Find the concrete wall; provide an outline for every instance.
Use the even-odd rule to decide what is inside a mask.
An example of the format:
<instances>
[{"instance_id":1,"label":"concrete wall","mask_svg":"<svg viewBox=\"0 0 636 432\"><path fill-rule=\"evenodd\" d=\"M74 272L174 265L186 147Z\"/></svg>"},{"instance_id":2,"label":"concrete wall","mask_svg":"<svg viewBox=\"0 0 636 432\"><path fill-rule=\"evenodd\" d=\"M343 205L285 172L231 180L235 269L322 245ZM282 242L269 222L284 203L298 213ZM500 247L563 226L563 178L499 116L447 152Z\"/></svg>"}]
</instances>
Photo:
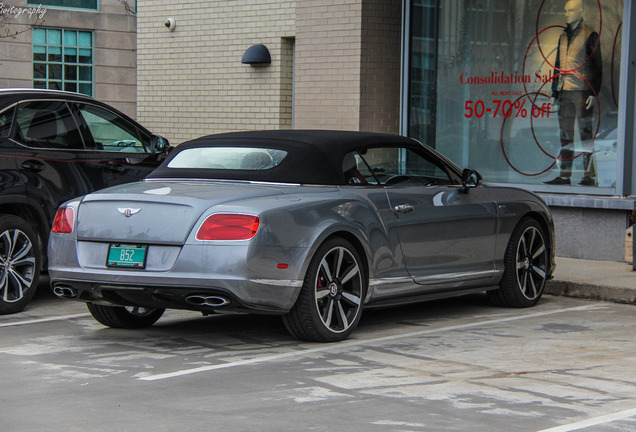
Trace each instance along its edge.
<instances>
[{"instance_id":1,"label":"concrete wall","mask_svg":"<svg viewBox=\"0 0 636 432\"><path fill-rule=\"evenodd\" d=\"M624 210L589 208L572 208L551 206L554 219L557 245L556 252L557 256L592 260L625 262L625 238L628 221L629 212Z\"/></svg>"},{"instance_id":2,"label":"concrete wall","mask_svg":"<svg viewBox=\"0 0 636 432\"><path fill-rule=\"evenodd\" d=\"M86 30L94 30L94 97L111 104L134 118L136 113L136 19L118 0L99 0L100 11L66 10L41 7L46 10L41 20L35 13L30 17L25 13L21 14L18 20L10 16L0 22L0 36L7 34L12 35L17 31L28 30L12 37L0 37L0 83L0 87L32 87L32 43L30 27L34 25L50 27ZM15 6L26 9L26 0L10 2Z\"/></svg>"}]
</instances>

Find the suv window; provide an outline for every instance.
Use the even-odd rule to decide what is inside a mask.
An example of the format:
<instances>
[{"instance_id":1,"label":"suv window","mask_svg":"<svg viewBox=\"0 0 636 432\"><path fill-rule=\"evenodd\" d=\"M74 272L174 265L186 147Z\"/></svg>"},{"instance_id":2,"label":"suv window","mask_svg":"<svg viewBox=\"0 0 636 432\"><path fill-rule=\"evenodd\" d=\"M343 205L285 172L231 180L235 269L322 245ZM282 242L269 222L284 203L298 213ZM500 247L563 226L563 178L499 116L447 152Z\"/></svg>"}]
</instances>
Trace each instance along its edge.
<instances>
[{"instance_id":1,"label":"suv window","mask_svg":"<svg viewBox=\"0 0 636 432\"><path fill-rule=\"evenodd\" d=\"M15 108L11 108L0 113L0 137L7 137L9 136Z\"/></svg>"},{"instance_id":2,"label":"suv window","mask_svg":"<svg viewBox=\"0 0 636 432\"><path fill-rule=\"evenodd\" d=\"M109 151L117 151L143 153L148 153L150 148L150 136L120 117L109 111L96 106L85 104L80 104L78 108L92 135L96 148Z\"/></svg>"},{"instance_id":3,"label":"suv window","mask_svg":"<svg viewBox=\"0 0 636 432\"><path fill-rule=\"evenodd\" d=\"M19 104L17 114L15 139L20 142L30 147L64 149L83 149L84 145L76 124L66 103L62 101L33 101Z\"/></svg>"}]
</instances>

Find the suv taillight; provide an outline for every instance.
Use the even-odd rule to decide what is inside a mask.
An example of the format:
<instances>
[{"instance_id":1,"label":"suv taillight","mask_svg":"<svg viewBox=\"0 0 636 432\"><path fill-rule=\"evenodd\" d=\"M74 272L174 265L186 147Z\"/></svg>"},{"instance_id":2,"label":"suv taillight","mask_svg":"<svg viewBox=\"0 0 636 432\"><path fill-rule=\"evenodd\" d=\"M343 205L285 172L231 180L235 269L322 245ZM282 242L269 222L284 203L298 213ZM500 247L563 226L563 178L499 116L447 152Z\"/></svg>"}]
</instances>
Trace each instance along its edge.
<instances>
[{"instance_id":1,"label":"suv taillight","mask_svg":"<svg viewBox=\"0 0 636 432\"><path fill-rule=\"evenodd\" d=\"M261 220L256 216L252 215L236 214L213 214L205 220L199 229L196 235L196 240L248 240L254 237L258 229Z\"/></svg>"},{"instance_id":2,"label":"suv taillight","mask_svg":"<svg viewBox=\"0 0 636 432\"><path fill-rule=\"evenodd\" d=\"M57 210L54 220L52 228L52 232L57 233L65 234L69 234L73 232L74 226L74 211L72 208L62 207Z\"/></svg>"}]
</instances>

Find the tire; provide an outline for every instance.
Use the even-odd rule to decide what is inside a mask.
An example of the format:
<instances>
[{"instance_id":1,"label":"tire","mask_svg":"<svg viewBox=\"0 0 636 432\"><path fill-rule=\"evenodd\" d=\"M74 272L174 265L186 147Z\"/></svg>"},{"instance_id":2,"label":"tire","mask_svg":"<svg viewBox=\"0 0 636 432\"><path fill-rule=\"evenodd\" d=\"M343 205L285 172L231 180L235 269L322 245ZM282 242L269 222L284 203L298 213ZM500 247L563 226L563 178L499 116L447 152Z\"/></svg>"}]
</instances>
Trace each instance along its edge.
<instances>
[{"instance_id":1,"label":"tire","mask_svg":"<svg viewBox=\"0 0 636 432\"><path fill-rule=\"evenodd\" d=\"M504 274L498 290L488 292L489 299L496 305L521 308L534 306L540 299L546 286L549 257L549 253L546 242L546 234L541 226L534 218L524 218L514 230L507 247L504 258Z\"/></svg>"},{"instance_id":2,"label":"tire","mask_svg":"<svg viewBox=\"0 0 636 432\"><path fill-rule=\"evenodd\" d=\"M33 297L36 291L38 284L42 259L40 248L36 232L27 222L20 218L12 215L1 215L0 220L0 315L15 313L23 310Z\"/></svg>"},{"instance_id":3,"label":"tire","mask_svg":"<svg viewBox=\"0 0 636 432\"><path fill-rule=\"evenodd\" d=\"M289 313L283 316L283 322L288 331L298 339L320 342L334 342L346 339L356 327L361 317L368 278L359 255L350 242L341 238L333 238L322 244L310 262L299 297Z\"/></svg>"},{"instance_id":4,"label":"tire","mask_svg":"<svg viewBox=\"0 0 636 432\"><path fill-rule=\"evenodd\" d=\"M163 314L166 309L154 308L132 307L110 306L104 306L91 303L87 303L88 310L95 319L102 324L108 327L130 329L141 328L150 326L156 322Z\"/></svg>"}]
</instances>

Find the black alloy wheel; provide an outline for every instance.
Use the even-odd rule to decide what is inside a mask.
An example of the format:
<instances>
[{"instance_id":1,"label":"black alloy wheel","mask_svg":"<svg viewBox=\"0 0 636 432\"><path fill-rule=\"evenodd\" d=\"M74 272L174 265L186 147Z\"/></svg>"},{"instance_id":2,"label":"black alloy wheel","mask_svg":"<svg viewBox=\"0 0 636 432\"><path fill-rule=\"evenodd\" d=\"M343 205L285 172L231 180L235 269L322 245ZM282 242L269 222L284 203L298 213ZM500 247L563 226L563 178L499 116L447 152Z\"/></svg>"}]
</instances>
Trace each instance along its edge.
<instances>
[{"instance_id":1,"label":"black alloy wheel","mask_svg":"<svg viewBox=\"0 0 636 432\"><path fill-rule=\"evenodd\" d=\"M546 286L549 261L549 252L546 241L546 235L543 228L535 219L527 218L522 220L513 232L504 257L504 274L499 290L487 292L492 302L497 305L513 307L529 307L535 305L541 297Z\"/></svg>"},{"instance_id":2,"label":"black alloy wheel","mask_svg":"<svg viewBox=\"0 0 636 432\"><path fill-rule=\"evenodd\" d=\"M290 333L300 339L323 342L333 342L346 339L353 331L360 320L367 283L367 276L358 253L351 243L341 238L333 238L324 243L318 250L311 261L299 296L296 303L288 315L283 316L283 322Z\"/></svg>"},{"instance_id":3,"label":"black alloy wheel","mask_svg":"<svg viewBox=\"0 0 636 432\"><path fill-rule=\"evenodd\" d=\"M108 327L130 329L141 328L150 326L156 322L163 314L166 309L156 308L149 308L134 306L122 307L124 306L104 306L91 303L87 303L88 310L95 319L102 324Z\"/></svg>"}]
</instances>

